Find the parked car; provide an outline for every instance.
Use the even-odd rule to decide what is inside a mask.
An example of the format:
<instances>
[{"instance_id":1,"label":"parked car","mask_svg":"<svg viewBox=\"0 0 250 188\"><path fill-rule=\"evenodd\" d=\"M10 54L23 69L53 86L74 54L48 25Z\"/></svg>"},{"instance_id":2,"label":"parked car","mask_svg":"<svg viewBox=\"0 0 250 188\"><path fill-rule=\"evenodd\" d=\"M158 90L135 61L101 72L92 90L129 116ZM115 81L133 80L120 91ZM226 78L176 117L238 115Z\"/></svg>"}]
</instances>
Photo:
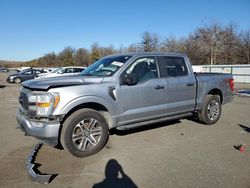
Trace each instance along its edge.
<instances>
[{"instance_id":1,"label":"parked car","mask_svg":"<svg viewBox=\"0 0 250 188\"><path fill-rule=\"evenodd\" d=\"M99 60L90 66L78 76L72 77L58 78L26 81L22 85L19 99L20 105L17 115L17 119L22 130L28 135L34 136L44 142L54 146L61 142L63 147L73 155L79 157L84 157L95 153L102 149L108 140L109 130L114 128L123 130L167 120L184 118L190 116L196 117L205 124L210 125L214 124L219 120L222 110L222 105L233 100L234 81L232 74L212 73L193 73L192 67L187 56L179 53L134 53L130 54L111 55Z\"/></svg>"},{"instance_id":2,"label":"parked car","mask_svg":"<svg viewBox=\"0 0 250 188\"><path fill-rule=\"evenodd\" d=\"M84 70L85 70L85 67L60 67L62 68L58 68L50 72L37 75L36 78L37 79L43 78L54 77L64 76L77 75Z\"/></svg>"},{"instance_id":3,"label":"parked car","mask_svg":"<svg viewBox=\"0 0 250 188\"><path fill-rule=\"evenodd\" d=\"M19 67L21 68L16 68L16 72L18 73L23 71L27 69L30 69L32 67Z\"/></svg>"},{"instance_id":4,"label":"parked car","mask_svg":"<svg viewBox=\"0 0 250 188\"><path fill-rule=\"evenodd\" d=\"M27 80L34 79L37 75L45 72L45 71L38 69L29 68L15 74L12 74L7 77L7 81L10 83L16 83L18 84L22 82Z\"/></svg>"},{"instance_id":5,"label":"parked car","mask_svg":"<svg viewBox=\"0 0 250 188\"><path fill-rule=\"evenodd\" d=\"M6 72L4 73L8 72L10 72L8 71L10 70L5 67L0 67L0 72Z\"/></svg>"}]
</instances>

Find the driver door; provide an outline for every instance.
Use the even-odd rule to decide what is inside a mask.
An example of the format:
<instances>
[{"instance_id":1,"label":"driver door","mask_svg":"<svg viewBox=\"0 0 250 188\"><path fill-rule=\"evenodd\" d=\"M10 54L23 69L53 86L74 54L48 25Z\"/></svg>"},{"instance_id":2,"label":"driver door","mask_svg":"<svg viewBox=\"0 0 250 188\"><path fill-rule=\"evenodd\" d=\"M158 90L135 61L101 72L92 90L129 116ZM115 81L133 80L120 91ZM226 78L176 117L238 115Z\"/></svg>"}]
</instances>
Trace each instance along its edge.
<instances>
[{"instance_id":1,"label":"driver door","mask_svg":"<svg viewBox=\"0 0 250 188\"><path fill-rule=\"evenodd\" d=\"M121 76L122 77L127 74L127 75L132 73L135 77L137 83L133 85L130 85L122 83L117 90L117 99L119 102L119 113L120 115L118 125L122 125L131 123L135 123L156 118L162 116L166 113L165 102L165 79L159 78L158 66L155 60L155 57L140 57L131 64L125 71Z\"/></svg>"}]
</instances>

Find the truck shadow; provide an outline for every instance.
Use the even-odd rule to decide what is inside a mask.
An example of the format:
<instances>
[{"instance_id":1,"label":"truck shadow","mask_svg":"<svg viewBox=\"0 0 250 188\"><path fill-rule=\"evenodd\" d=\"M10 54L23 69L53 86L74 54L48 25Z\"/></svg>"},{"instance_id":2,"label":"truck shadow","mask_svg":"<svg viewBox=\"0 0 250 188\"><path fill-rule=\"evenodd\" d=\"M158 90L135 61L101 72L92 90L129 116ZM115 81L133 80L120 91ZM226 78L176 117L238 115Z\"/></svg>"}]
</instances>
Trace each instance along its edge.
<instances>
[{"instance_id":1,"label":"truck shadow","mask_svg":"<svg viewBox=\"0 0 250 188\"><path fill-rule=\"evenodd\" d=\"M119 130L115 128L110 130L110 135L114 135L114 134L116 135L123 136L135 133L146 131L159 128L167 126L175 125L180 123L182 122L178 119L176 120L166 121L164 122L149 124L138 127L133 128L124 130Z\"/></svg>"}]
</instances>

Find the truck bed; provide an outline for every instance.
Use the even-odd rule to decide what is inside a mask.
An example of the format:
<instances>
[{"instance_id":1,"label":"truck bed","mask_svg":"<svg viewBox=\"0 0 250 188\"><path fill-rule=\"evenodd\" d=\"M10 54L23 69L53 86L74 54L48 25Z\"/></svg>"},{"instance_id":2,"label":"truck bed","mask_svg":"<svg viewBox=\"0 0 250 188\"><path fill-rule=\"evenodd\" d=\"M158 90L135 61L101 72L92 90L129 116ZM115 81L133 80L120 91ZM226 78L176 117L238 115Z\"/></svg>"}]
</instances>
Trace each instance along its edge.
<instances>
[{"instance_id":1,"label":"truck bed","mask_svg":"<svg viewBox=\"0 0 250 188\"><path fill-rule=\"evenodd\" d=\"M224 75L228 75L233 76L231 74L227 73L217 73L203 72L195 72L193 73L197 76L217 76Z\"/></svg>"}]
</instances>

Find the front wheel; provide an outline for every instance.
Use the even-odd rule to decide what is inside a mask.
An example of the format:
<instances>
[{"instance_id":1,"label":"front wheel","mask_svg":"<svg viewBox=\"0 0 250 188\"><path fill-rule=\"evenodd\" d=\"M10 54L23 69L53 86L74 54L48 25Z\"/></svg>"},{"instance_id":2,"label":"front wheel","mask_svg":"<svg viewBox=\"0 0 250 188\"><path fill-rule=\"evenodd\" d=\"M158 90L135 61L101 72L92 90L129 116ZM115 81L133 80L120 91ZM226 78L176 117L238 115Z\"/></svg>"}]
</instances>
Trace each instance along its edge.
<instances>
[{"instance_id":1,"label":"front wheel","mask_svg":"<svg viewBox=\"0 0 250 188\"><path fill-rule=\"evenodd\" d=\"M207 95L205 100L204 105L202 109L198 114L198 119L202 122L208 125L215 124L219 119L221 115L221 101L219 96L217 95Z\"/></svg>"},{"instance_id":2,"label":"front wheel","mask_svg":"<svg viewBox=\"0 0 250 188\"><path fill-rule=\"evenodd\" d=\"M14 81L16 84L20 84L22 82L21 78L15 78Z\"/></svg>"},{"instance_id":3,"label":"front wheel","mask_svg":"<svg viewBox=\"0 0 250 188\"><path fill-rule=\"evenodd\" d=\"M80 109L69 116L63 124L61 135L61 143L63 147L67 150L73 155L77 157L85 157L96 153L102 149L105 145L108 139L108 126L104 117L97 111L90 109Z\"/></svg>"}]
</instances>

